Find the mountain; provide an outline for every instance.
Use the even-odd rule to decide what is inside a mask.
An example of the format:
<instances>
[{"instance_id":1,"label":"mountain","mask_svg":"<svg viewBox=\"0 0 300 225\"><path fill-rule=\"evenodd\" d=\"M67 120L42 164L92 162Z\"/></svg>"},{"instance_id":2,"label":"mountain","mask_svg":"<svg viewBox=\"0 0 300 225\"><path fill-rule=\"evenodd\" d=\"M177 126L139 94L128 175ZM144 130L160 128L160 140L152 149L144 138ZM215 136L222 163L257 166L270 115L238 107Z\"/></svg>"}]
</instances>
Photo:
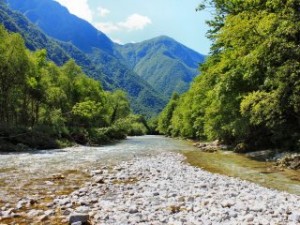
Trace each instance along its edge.
<instances>
[{"instance_id":1,"label":"mountain","mask_svg":"<svg viewBox=\"0 0 300 225\"><path fill-rule=\"evenodd\" d=\"M35 42L36 48L29 48L33 50L45 47L48 51L52 49L48 45L57 45L59 49L64 53L66 59L61 60L62 63L68 58L73 57L78 64L84 68L88 67L85 71L88 75L101 81L105 89L121 89L127 92L133 109L135 113L143 114L149 117L158 113L166 103L166 99L160 96L150 85L112 54L113 52L114 43L102 33L96 29L87 22L69 13L67 9L56 2L51 0L7 0L8 4L12 9L20 12L28 18L31 22L26 19L19 13L12 11L6 7L2 7L1 15L4 15L1 22L5 25L6 28L12 31L21 33L27 43ZM64 29L55 31L51 26L52 22L56 26L62 25ZM6 26L6 21L10 21L18 29L10 29L11 26ZM36 41L35 37L42 37ZM60 61L57 59L56 63Z\"/></svg>"},{"instance_id":2,"label":"mountain","mask_svg":"<svg viewBox=\"0 0 300 225\"><path fill-rule=\"evenodd\" d=\"M72 57L78 60L78 56L82 57L77 50L85 54L88 58L89 64L93 65L93 70L100 71L102 75L97 78L97 73L91 74L95 78L101 80L105 88L112 89L120 88L126 91L129 95L135 112L145 114L145 113L153 115L161 110L166 103L166 99L170 97L173 92L183 93L189 88L189 84L198 73L198 64L203 62L205 57L168 37L163 36L139 43L133 44L119 45L113 42L103 33L95 28L88 22L73 15L64 7L54 0L7 0L10 7L22 13L33 23L41 29L48 35L64 43L59 45Z\"/></svg>"},{"instance_id":3,"label":"mountain","mask_svg":"<svg viewBox=\"0 0 300 225\"><path fill-rule=\"evenodd\" d=\"M22 13L31 21L43 30L48 35L62 41L66 42L70 42L77 47L83 51L88 53L92 52L93 48L97 48L102 50L105 52L113 52L113 42L103 33L94 28L91 24L75 16L70 14L68 10L57 2L52 0L7 0L11 8L16 10Z\"/></svg>"},{"instance_id":4,"label":"mountain","mask_svg":"<svg viewBox=\"0 0 300 225\"><path fill-rule=\"evenodd\" d=\"M198 68L200 63L204 62L205 56L198 53L167 36L162 36L139 43L119 45L116 48L121 58L126 61L127 65L151 85L158 91L169 97L175 92L182 93L187 91L191 82L199 73Z\"/></svg>"},{"instance_id":5,"label":"mountain","mask_svg":"<svg viewBox=\"0 0 300 225\"><path fill-rule=\"evenodd\" d=\"M96 69L96 66L92 62L86 55L73 45L69 43L58 41L51 38L42 32L37 26L33 24L22 14L15 11L10 10L5 3L1 0L3 4L0 4L0 23L8 30L12 32L20 33L25 41L26 47L33 51L40 49L47 49L48 58L54 62L58 65L62 65L71 58L75 59L77 64L81 66L85 73L91 77L102 81L102 85L107 89L111 88L111 84L107 80L101 70Z\"/></svg>"}]
</instances>

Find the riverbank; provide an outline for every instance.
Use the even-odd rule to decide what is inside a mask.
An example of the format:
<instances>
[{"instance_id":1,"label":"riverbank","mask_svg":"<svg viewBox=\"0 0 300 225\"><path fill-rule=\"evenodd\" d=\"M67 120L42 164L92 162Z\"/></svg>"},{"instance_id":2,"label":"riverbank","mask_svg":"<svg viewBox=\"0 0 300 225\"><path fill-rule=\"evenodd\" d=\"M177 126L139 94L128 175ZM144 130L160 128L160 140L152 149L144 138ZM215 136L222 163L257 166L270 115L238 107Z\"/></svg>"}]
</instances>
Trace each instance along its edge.
<instances>
[{"instance_id":1,"label":"riverbank","mask_svg":"<svg viewBox=\"0 0 300 225\"><path fill-rule=\"evenodd\" d=\"M214 153L218 151L223 150L227 151L230 150L234 152L235 153L244 155L248 157L249 158L259 161L272 162L274 167L279 167L277 168L283 169L300 170L300 153L295 152L291 152L280 150L282 151L276 150L262 150L252 151L249 149L246 150L241 147L237 148L238 147L234 148L232 146L224 145L217 141L211 142L203 142L193 141L192 139L193 145L193 146L199 149L199 151L210 153Z\"/></svg>"},{"instance_id":2,"label":"riverbank","mask_svg":"<svg viewBox=\"0 0 300 225\"><path fill-rule=\"evenodd\" d=\"M96 146L111 144L121 140L126 139L129 132L127 130L112 126L112 127L93 129L86 129L76 130L76 132L67 133L62 135L52 134L47 131L47 129L43 130L29 130L24 128L20 130L14 131L12 129L4 130L0 131L0 152L19 152L39 150L43 150L60 149L79 145Z\"/></svg>"},{"instance_id":3,"label":"riverbank","mask_svg":"<svg viewBox=\"0 0 300 225\"><path fill-rule=\"evenodd\" d=\"M295 225L300 223L300 212L299 208L300 196L285 193L265 188L253 183L225 176L210 173L186 164L182 155L171 153L163 153L157 156L136 158L128 162L124 162L112 168L106 167L91 172L91 180L82 187L69 195L58 197L52 202L47 203L47 210L29 211L26 216L36 215L36 221L52 224L56 221L60 220L62 224L74 223L78 221L87 222L88 218L91 224L286 224ZM7 214L7 209L0 214Z\"/></svg>"}]
</instances>

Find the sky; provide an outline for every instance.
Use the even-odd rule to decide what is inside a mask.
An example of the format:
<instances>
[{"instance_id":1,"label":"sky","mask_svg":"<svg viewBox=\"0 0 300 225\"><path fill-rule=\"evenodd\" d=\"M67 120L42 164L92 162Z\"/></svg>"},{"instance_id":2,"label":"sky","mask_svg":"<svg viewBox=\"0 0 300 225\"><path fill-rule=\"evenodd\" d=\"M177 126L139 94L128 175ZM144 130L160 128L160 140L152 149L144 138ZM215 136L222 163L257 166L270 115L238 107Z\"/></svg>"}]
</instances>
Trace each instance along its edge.
<instances>
[{"instance_id":1,"label":"sky","mask_svg":"<svg viewBox=\"0 0 300 225\"><path fill-rule=\"evenodd\" d=\"M211 14L205 11L197 12L195 9L202 0L113 0L55 0L69 9L71 13L89 22L98 29L103 32L112 40L120 44L133 43L139 42L162 35L166 35L175 39L188 47L197 51L203 54L208 54L211 42L206 37L206 33L209 28L204 21L211 19Z\"/></svg>"}]
</instances>

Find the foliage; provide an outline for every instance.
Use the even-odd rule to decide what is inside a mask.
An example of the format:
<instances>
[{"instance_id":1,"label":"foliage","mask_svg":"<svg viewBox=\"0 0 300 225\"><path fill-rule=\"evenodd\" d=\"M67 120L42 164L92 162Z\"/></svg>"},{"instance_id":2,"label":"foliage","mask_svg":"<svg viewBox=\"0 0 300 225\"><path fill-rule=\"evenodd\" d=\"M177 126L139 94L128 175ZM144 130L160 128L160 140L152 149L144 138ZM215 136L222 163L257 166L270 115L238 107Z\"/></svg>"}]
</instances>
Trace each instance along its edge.
<instances>
[{"instance_id":1,"label":"foliage","mask_svg":"<svg viewBox=\"0 0 300 225\"><path fill-rule=\"evenodd\" d=\"M82 69L88 76L101 82L105 90L114 90L121 89L127 93L132 108L135 113L144 115L149 118L159 113L168 100L160 94L142 78L129 68L124 60L119 59L115 44L103 33L95 28L87 22L71 14L55 1L51 0L28 0L24 1L14 0L7 0L9 7L15 11L10 10L7 6L0 6L0 20L8 30L22 34L27 46L30 50L46 49L48 57L58 65L62 65L72 58ZM35 25L39 26L38 29Z\"/></svg>"},{"instance_id":2,"label":"foliage","mask_svg":"<svg viewBox=\"0 0 300 225\"><path fill-rule=\"evenodd\" d=\"M208 22L211 28L208 35L213 41L210 58L201 66L201 76L196 79L188 92L181 96L173 113L169 130L159 130L165 133L179 136L212 140L217 139L230 144L244 143L251 148L258 148L273 147L294 150L300 150L300 118L299 113L300 97L300 16L299 12L300 4L297 0L274 1L268 0L260 0L256 1L248 0L243 1L225 0L207 0L198 8L212 7L215 11L213 20ZM165 109L159 118L163 118Z\"/></svg>"},{"instance_id":3,"label":"foliage","mask_svg":"<svg viewBox=\"0 0 300 225\"><path fill-rule=\"evenodd\" d=\"M175 108L176 108L179 97L180 96L176 93L175 93L163 111L162 111L158 120L158 123L157 130L162 133L169 135L171 134L172 127L171 126L171 121L173 114Z\"/></svg>"},{"instance_id":4,"label":"foliage","mask_svg":"<svg viewBox=\"0 0 300 225\"><path fill-rule=\"evenodd\" d=\"M120 139L132 134L144 135L147 131L140 117L132 115L129 103L127 97L124 92L120 91L112 92L105 92L98 81L92 79L86 76L74 60L70 60L60 67L47 60L47 52L44 50L33 52L28 51L25 46L24 41L19 34L9 33L0 25L0 62L0 136L1 142L22 143L30 147L44 148L57 147L55 139L61 142L65 142L61 139L73 140L81 144L92 143L94 139L99 144L101 139L105 142L112 139ZM18 130L23 130L21 135ZM95 136L99 133L99 137Z\"/></svg>"}]
</instances>

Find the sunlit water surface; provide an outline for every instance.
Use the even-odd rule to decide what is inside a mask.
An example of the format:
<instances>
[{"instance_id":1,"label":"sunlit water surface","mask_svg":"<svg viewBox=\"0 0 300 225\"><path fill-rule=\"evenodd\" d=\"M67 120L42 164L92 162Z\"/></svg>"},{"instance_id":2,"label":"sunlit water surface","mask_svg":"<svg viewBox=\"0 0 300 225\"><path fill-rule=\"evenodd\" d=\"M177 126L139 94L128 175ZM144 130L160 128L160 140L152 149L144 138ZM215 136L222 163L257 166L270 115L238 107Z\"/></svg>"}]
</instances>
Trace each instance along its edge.
<instances>
[{"instance_id":1,"label":"sunlit water surface","mask_svg":"<svg viewBox=\"0 0 300 225\"><path fill-rule=\"evenodd\" d=\"M48 150L19 153L4 153L0 154L0 207L8 202L13 203L17 202L19 199L30 196L43 196L47 202L47 198L50 202L54 195L67 194L79 187L85 182L89 180L90 175L89 171L95 169L100 168L104 165L113 165L121 161L129 160L135 157L141 157L158 154L161 152L183 152L187 158L187 162L210 171L237 177L255 182L271 188L288 191L288 192L300 195L300 181L299 172L287 170L282 171L271 169L271 163L258 162L230 152L208 153L202 153L188 142L168 138L160 136L144 136L142 137L130 137L115 144L101 147L84 147L82 146L56 150Z\"/></svg>"}]
</instances>

